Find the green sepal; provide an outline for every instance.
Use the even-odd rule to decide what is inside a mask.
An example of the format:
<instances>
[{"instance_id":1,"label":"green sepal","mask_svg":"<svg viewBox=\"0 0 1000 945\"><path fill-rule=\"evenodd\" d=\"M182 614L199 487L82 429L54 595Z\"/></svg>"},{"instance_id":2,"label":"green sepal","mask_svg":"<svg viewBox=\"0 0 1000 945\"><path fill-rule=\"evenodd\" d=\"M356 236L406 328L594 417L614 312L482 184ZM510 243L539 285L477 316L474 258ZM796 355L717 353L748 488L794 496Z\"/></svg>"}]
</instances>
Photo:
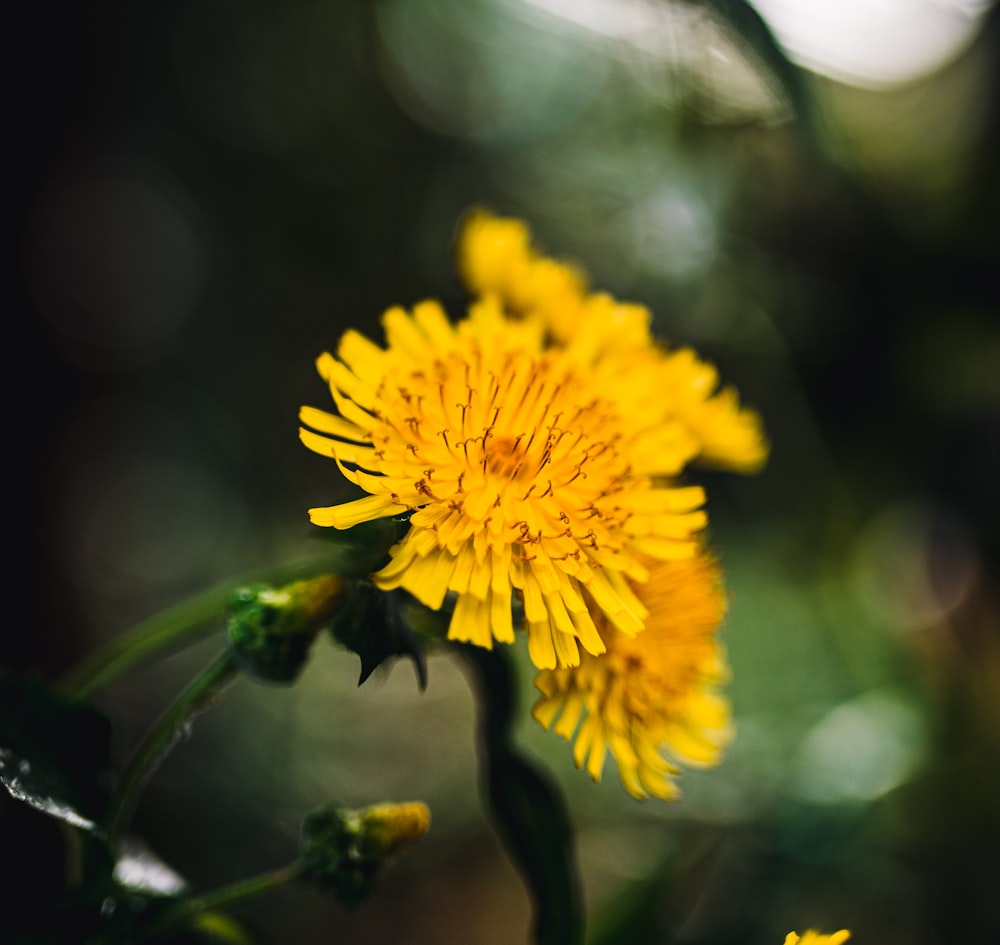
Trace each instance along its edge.
<instances>
[{"instance_id":1,"label":"green sepal","mask_svg":"<svg viewBox=\"0 0 1000 945\"><path fill-rule=\"evenodd\" d=\"M328 624L344 600L344 584L338 576L322 575L314 578L277 587L262 583L237 588L229 596L226 607L225 630L232 654L241 671L257 679L273 682L286 683L294 681L303 669L316 636Z\"/></svg>"},{"instance_id":2,"label":"green sepal","mask_svg":"<svg viewBox=\"0 0 1000 945\"><path fill-rule=\"evenodd\" d=\"M525 882L534 903L534 942L538 945L578 945L584 941L584 912L576 856L574 834L564 799L553 782L536 769L514 745L512 736L517 700L516 680L508 654L501 649L490 650L463 644L456 649L471 672L479 710L480 790L498 835Z\"/></svg>"},{"instance_id":3,"label":"green sepal","mask_svg":"<svg viewBox=\"0 0 1000 945\"><path fill-rule=\"evenodd\" d=\"M347 583L345 603L331 623L330 631L337 642L360 657L361 665L359 686L364 683L383 662L392 657L407 657L413 660L421 691L427 686L427 671L422 638L414 629L407 609L419 606L403 591L382 591L367 580L358 580Z\"/></svg>"},{"instance_id":4,"label":"green sepal","mask_svg":"<svg viewBox=\"0 0 1000 945\"><path fill-rule=\"evenodd\" d=\"M298 866L303 877L332 892L339 901L349 907L356 906L368 896L381 869L404 852L427 831L430 821L429 810L420 801L401 804L381 804L355 810L333 802L311 812L305 817L302 826Z\"/></svg>"}]
</instances>

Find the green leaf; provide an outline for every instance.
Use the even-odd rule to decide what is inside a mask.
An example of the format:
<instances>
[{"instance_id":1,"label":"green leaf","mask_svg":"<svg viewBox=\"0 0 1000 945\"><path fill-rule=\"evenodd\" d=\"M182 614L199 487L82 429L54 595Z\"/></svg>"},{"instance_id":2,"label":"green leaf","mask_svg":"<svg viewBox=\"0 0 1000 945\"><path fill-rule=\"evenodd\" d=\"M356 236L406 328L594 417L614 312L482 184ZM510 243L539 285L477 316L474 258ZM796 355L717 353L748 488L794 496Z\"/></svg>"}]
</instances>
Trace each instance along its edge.
<instances>
[{"instance_id":1,"label":"green leaf","mask_svg":"<svg viewBox=\"0 0 1000 945\"><path fill-rule=\"evenodd\" d=\"M91 829L100 819L108 800L111 777L111 726L106 717L92 707L60 698L31 680L0 674L0 781L11 796L48 815L85 830Z\"/></svg>"},{"instance_id":2,"label":"green leaf","mask_svg":"<svg viewBox=\"0 0 1000 945\"><path fill-rule=\"evenodd\" d=\"M478 695L481 761L481 790L500 838L523 877L534 901L534 932L537 945L575 945L584 939L584 912L576 860L575 839L565 802L554 783L536 770L512 743L511 734L516 705L516 683L507 654L500 650L490 651L470 645L457 648L472 674Z\"/></svg>"},{"instance_id":3,"label":"green leaf","mask_svg":"<svg viewBox=\"0 0 1000 945\"><path fill-rule=\"evenodd\" d=\"M330 632L339 643L359 656L361 661L360 686L387 658L404 656L413 660L421 689L426 689L427 673L422 641L405 616L404 610L408 597L404 592L379 590L369 580L356 580L347 584L347 599L333 620Z\"/></svg>"},{"instance_id":4,"label":"green leaf","mask_svg":"<svg viewBox=\"0 0 1000 945\"><path fill-rule=\"evenodd\" d=\"M766 21L748 0L687 0L692 3L706 7L714 13L719 22L733 34L751 60L757 61L781 87L797 117L807 140L814 145L818 145L819 139L818 117L806 75L800 67L791 61Z\"/></svg>"}]
</instances>

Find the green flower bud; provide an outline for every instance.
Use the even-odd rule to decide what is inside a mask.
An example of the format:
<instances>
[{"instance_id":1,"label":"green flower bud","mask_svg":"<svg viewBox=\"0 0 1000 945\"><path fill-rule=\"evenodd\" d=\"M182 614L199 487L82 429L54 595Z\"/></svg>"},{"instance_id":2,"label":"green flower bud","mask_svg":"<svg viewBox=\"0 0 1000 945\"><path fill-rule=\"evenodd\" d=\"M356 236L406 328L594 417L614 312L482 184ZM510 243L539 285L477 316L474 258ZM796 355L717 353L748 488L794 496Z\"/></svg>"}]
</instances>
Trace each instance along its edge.
<instances>
[{"instance_id":1,"label":"green flower bud","mask_svg":"<svg viewBox=\"0 0 1000 945\"><path fill-rule=\"evenodd\" d=\"M349 906L357 905L370 893L376 877L383 866L404 852L430 828L430 810L421 802L383 803L360 809L349 809L333 803L310 813L303 821L299 864L302 874L323 887L332 890L341 902Z\"/></svg>"},{"instance_id":2,"label":"green flower bud","mask_svg":"<svg viewBox=\"0 0 1000 945\"><path fill-rule=\"evenodd\" d=\"M236 661L242 671L255 678L275 682L291 682L296 678L305 664L310 649L317 635L329 622L342 603L344 596L344 585L341 579L331 574L276 587L265 584L257 584L241 587L232 592L227 603L225 623L226 635Z\"/></svg>"}]
</instances>

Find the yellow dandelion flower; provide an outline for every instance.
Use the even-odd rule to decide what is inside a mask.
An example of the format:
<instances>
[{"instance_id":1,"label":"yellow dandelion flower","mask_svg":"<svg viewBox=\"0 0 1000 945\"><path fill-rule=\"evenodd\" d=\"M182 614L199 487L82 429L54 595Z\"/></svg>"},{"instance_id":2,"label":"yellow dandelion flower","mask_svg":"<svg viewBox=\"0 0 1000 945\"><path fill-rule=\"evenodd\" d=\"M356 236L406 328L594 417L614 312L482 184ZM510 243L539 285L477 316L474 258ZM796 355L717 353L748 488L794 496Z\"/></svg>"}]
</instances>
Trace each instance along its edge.
<instances>
[{"instance_id":1,"label":"yellow dandelion flower","mask_svg":"<svg viewBox=\"0 0 1000 945\"><path fill-rule=\"evenodd\" d=\"M579 270L536 253L528 226L520 220L495 216L482 209L468 214L461 228L457 244L460 276L474 294L495 297L512 317L538 323L538 331L592 371L601 389L610 393L624 417L638 416L648 421L652 408L656 408L656 442L647 438L646 446L660 455L660 473L674 475L689 462L698 461L740 472L757 472L767 459L768 446L758 414L741 406L737 392L731 387L720 388L716 367L699 359L691 348L670 349L651 337L651 315L644 306L617 301L607 293L586 293L586 282ZM651 401L636 413L636 400Z\"/></svg>"},{"instance_id":2,"label":"yellow dandelion flower","mask_svg":"<svg viewBox=\"0 0 1000 945\"><path fill-rule=\"evenodd\" d=\"M851 933L847 930L842 930L828 935L819 933L810 929L801 936L794 932L789 932L783 945L841 945L850 938Z\"/></svg>"},{"instance_id":3,"label":"yellow dandelion flower","mask_svg":"<svg viewBox=\"0 0 1000 945\"><path fill-rule=\"evenodd\" d=\"M692 558L653 564L648 581L634 589L649 612L644 632L630 638L622 634L606 634L607 652L598 656L584 655L578 667L541 671L534 682L541 694L531 713L540 724L573 741L574 762L599 782L608 750L614 758L624 787L636 798L654 797L673 801L680 793L671 779L679 773L678 762L693 766L716 765L732 737L729 704L715 689L728 679L728 666L716 634L727 609L720 569L712 557L703 551ZM603 616L594 617L602 631Z\"/></svg>"},{"instance_id":4,"label":"yellow dandelion flower","mask_svg":"<svg viewBox=\"0 0 1000 945\"><path fill-rule=\"evenodd\" d=\"M701 487L679 487L654 478L656 459L637 446L644 417L623 418L588 372L558 349L544 348L531 326L513 326L494 303L484 300L469 319L454 327L436 302L417 304L412 314L395 307L382 316L387 345L383 349L353 330L344 334L335 353L320 356L317 370L328 383L338 414L303 406L301 440L313 451L335 459L344 475L368 493L365 498L309 512L314 524L339 528L410 511L409 529L373 580L382 589L404 588L430 608L441 609L450 591L455 595L448 637L482 646L513 642L512 596L521 601L530 656L538 668L576 665L581 660L577 640L590 655L603 652L613 630L629 636L642 630L648 611L632 587L648 577L647 560L690 557L697 549L696 533L706 524Z\"/></svg>"}]
</instances>

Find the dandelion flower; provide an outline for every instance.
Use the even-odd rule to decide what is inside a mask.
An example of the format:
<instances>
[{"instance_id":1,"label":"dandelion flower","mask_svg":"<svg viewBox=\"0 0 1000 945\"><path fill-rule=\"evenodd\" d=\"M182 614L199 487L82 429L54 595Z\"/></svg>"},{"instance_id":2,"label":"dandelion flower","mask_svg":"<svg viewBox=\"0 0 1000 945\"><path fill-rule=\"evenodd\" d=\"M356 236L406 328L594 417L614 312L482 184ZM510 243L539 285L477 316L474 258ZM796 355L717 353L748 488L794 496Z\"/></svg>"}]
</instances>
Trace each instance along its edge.
<instances>
[{"instance_id":1,"label":"dandelion flower","mask_svg":"<svg viewBox=\"0 0 1000 945\"><path fill-rule=\"evenodd\" d=\"M719 566L704 550L692 558L653 564L648 581L634 589L649 612L645 629L639 635L607 634L607 652L596 657L585 653L579 666L538 672L535 683L542 695L531 710L538 723L573 742L574 762L599 782L608 750L614 758L624 787L636 798L655 797L671 801L680 795L672 779L679 773L678 763L701 767L717 764L732 737L729 704L715 689L728 678L728 666L716 634L727 609ZM603 616L594 617L602 631Z\"/></svg>"},{"instance_id":2,"label":"dandelion flower","mask_svg":"<svg viewBox=\"0 0 1000 945\"><path fill-rule=\"evenodd\" d=\"M801 936L794 932L789 932L783 945L841 945L850 938L851 933L847 930L842 930L828 935L809 930Z\"/></svg>"},{"instance_id":3,"label":"dandelion flower","mask_svg":"<svg viewBox=\"0 0 1000 945\"><path fill-rule=\"evenodd\" d=\"M658 442L646 444L660 453L661 472L673 476L692 460L745 473L757 472L767 459L768 446L758 414L742 406L733 387L720 388L716 367L701 360L691 348L668 348L651 335L652 316L646 307L619 301L607 293L587 293L585 278L578 269L541 255L533 249L530 230L521 220L499 217L481 209L468 214L460 230L457 245L459 272L465 284L475 295L496 298L512 318L536 323L552 345L566 348L568 356L593 370L596 383L614 398L623 417L636 416L636 399L647 402L639 414L646 421L655 410Z\"/></svg>"},{"instance_id":4,"label":"dandelion flower","mask_svg":"<svg viewBox=\"0 0 1000 945\"><path fill-rule=\"evenodd\" d=\"M317 361L318 371L329 386L338 414L304 406L300 412L302 442L315 452L335 459L344 475L368 493L364 498L309 512L314 524L344 529L367 520L410 512L409 529L373 580L382 589L404 588L430 608L441 609L450 591L455 597L448 637L482 646L513 642L512 597L522 604L530 656L539 669L579 664L579 643L588 654L602 654L611 635L631 636L643 629L648 611L633 588L648 577L647 561L691 557L699 545L695 534L706 524L701 487L680 487L656 477L657 459L641 442L647 427L658 422L634 397L640 416L625 419L583 364L568 358L563 350L545 347L530 325L513 327L494 301L484 300L469 318L453 327L437 302L420 303L411 314L394 307L382 316L387 345L383 349L354 331L345 332L334 355L324 354Z\"/></svg>"}]
</instances>

